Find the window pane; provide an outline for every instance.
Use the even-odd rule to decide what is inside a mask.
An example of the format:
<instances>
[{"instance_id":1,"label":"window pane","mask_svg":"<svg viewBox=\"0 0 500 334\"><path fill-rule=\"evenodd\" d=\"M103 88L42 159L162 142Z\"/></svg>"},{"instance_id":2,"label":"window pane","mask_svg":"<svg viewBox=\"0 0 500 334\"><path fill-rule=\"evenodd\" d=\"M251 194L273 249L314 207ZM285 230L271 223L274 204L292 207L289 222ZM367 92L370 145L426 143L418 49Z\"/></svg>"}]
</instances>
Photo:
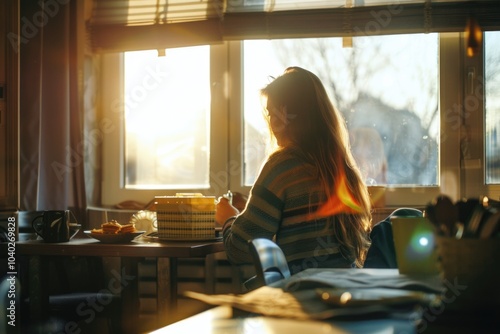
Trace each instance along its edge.
<instances>
[{"instance_id":1,"label":"window pane","mask_svg":"<svg viewBox=\"0 0 500 334\"><path fill-rule=\"evenodd\" d=\"M124 89L125 105L125 187L141 189L172 189L209 188L209 151L210 101L209 46L201 46L166 50L166 55L159 58L157 50L149 51L127 52L125 56L125 85Z\"/></svg>"},{"instance_id":2,"label":"window pane","mask_svg":"<svg viewBox=\"0 0 500 334\"><path fill-rule=\"evenodd\" d=\"M352 150L368 185L417 186L434 186L438 184L439 109L438 104L438 50L439 40L437 34L416 34L368 37L354 37L352 49L343 47L341 38L336 38L244 41L244 75L245 163L244 178L246 186L252 184L265 156L269 136L262 112L258 90L267 84L270 76L279 76L287 66L300 66L312 71L320 77L336 107L344 114L351 136Z\"/></svg>"},{"instance_id":3,"label":"window pane","mask_svg":"<svg viewBox=\"0 0 500 334\"><path fill-rule=\"evenodd\" d=\"M486 115L485 132L486 164L486 184L500 184L500 144L498 140L498 133L500 130L500 32L485 32L485 111Z\"/></svg>"}]
</instances>

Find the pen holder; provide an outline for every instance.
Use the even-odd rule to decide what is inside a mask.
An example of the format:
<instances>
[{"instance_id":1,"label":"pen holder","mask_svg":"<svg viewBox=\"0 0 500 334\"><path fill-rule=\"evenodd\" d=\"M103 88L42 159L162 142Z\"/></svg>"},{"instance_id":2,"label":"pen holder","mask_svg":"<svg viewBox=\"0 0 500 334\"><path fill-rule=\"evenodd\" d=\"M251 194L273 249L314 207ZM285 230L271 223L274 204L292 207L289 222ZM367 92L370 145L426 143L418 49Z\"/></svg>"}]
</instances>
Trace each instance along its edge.
<instances>
[{"instance_id":1,"label":"pen holder","mask_svg":"<svg viewBox=\"0 0 500 334\"><path fill-rule=\"evenodd\" d=\"M486 309L500 306L500 239L494 238L489 239L469 238L459 239L448 237L437 237L437 244L438 263L442 279L446 289L443 300L449 309L469 310Z\"/></svg>"}]
</instances>

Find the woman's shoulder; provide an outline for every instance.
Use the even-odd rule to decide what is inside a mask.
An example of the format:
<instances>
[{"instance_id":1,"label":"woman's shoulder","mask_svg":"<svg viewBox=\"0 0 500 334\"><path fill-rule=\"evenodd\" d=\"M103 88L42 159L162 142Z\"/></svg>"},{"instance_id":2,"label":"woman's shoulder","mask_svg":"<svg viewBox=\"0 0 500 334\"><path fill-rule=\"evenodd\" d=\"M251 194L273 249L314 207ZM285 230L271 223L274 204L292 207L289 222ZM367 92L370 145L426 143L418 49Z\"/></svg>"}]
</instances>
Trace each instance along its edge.
<instances>
[{"instance_id":1,"label":"woman's shoulder","mask_svg":"<svg viewBox=\"0 0 500 334\"><path fill-rule=\"evenodd\" d=\"M270 168L274 168L278 166L285 166L289 167L298 166L304 166L306 162L301 157L291 150L284 149L272 153L268 158L266 162L264 167Z\"/></svg>"},{"instance_id":2,"label":"woman's shoulder","mask_svg":"<svg viewBox=\"0 0 500 334\"><path fill-rule=\"evenodd\" d=\"M306 163L304 159L294 150L290 149L282 149L272 153L269 157L267 161L270 164L285 164L298 165L302 165Z\"/></svg>"},{"instance_id":3,"label":"woman's shoulder","mask_svg":"<svg viewBox=\"0 0 500 334\"><path fill-rule=\"evenodd\" d=\"M314 172L314 167L298 154L291 150L282 150L272 153L262 168L262 172L272 174L280 174L284 172L289 172L293 171L297 173L300 171L302 173L309 171L308 174Z\"/></svg>"},{"instance_id":4,"label":"woman's shoulder","mask_svg":"<svg viewBox=\"0 0 500 334\"><path fill-rule=\"evenodd\" d=\"M282 198L291 186L296 187L298 183L311 185L317 181L315 168L296 155L291 152L283 150L275 152L271 155L269 157L260 172L253 186L254 189L266 189L266 191L271 191L278 198Z\"/></svg>"}]
</instances>

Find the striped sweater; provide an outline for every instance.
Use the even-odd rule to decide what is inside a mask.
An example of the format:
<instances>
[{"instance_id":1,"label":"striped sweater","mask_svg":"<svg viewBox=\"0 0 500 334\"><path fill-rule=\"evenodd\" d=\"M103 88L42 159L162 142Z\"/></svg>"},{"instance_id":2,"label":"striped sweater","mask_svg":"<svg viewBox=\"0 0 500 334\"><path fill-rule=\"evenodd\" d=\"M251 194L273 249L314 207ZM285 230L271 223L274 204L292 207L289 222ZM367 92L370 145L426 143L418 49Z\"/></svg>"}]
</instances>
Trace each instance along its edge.
<instances>
[{"instance_id":1,"label":"striped sweater","mask_svg":"<svg viewBox=\"0 0 500 334\"><path fill-rule=\"evenodd\" d=\"M275 240L282 249L288 260L292 274L309 267L351 267L353 262L346 259L340 254L338 245L329 224L326 219L314 220L308 219L308 215L321 204L319 199L325 197L319 180L315 175L315 168L286 150L282 150L272 155L264 165L250 193L246 208L238 215L234 221L226 223L223 229L223 238L228 258L235 265L253 262L248 251L247 240L261 237Z\"/></svg>"}]
</instances>

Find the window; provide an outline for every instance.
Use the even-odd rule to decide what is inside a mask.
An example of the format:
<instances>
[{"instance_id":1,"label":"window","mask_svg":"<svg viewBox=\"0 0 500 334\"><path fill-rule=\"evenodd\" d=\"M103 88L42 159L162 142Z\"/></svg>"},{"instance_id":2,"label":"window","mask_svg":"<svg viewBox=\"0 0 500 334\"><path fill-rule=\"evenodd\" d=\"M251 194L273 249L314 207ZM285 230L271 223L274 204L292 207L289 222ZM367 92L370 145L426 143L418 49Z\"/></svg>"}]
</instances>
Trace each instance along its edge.
<instances>
[{"instance_id":1,"label":"window","mask_svg":"<svg viewBox=\"0 0 500 334\"><path fill-rule=\"evenodd\" d=\"M486 152L485 156L486 162L486 184L500 184L500 144L499 140L500 132L500 32L486 32L485 35L485 89L485 138Z\"/></svg>"},{"instance_id":2,"label":"window","mask_svg":"<svg viewBox=\"0 0 500 334\"><path fill-rule=\"evenodd\" d=\"M125 110L117 101L124 101L123 85L124 59L122 54L104 55L102 64L104 83L102 92L104 111L104 118L114 125L104 138L103 189L103 204L108 205L131 199L147 202L157 195L173 194L177 192L202 192L207 195L219 196L228 190L247 192L266 154L267 127L263 121L258 90L269 82L269 76L279 75L286 66L296 65L308 68L317 73L327 86L336 105L345 114L353 139L353 149L369 185L387 185L386 204L390 206L424 205L439 193L445 193L456 199L469 194L464 189L463 170L460 121L461 109L456 103L464 98L461 94L466 85L462 36L458 33L443 33L403 36L355 37L352 48L343 48L339 38L323 39L229 42L209 47L209 102L204 94L201 104L210 103L210 110L199 108L200 115L207 116L202 127L209 130L198 148L193 136L201 134L195 131L189 134L189 159L181 160L183 168L203 170L200 180L187 184L198 171L185 170L185 180L175 178L173 185L161 166L156 173L159 178L152 181L132 182L124 163L125 152L132 150L125 143L127 126L123 118ZM169 120L158 121L159 117L169 115L167 110L175 106L161 106L165 113L147 120L150 128L158 128ZM157 162L169 167L169 158L179 155L179 150L172 150L173 154L167 154ZM147 179L154 170L149 168L150 160L136 166L143 166ZM194 80L205 81L197 72ZM189 113L181 112L178 117L190 117ZM136 150L141 157L145 150L140 148ZM379 173L385 163L385 175ZM365 151L367 141L372 147ZM272 56L273 48L280 50ZM198 99L198 94L193 94L192 99ZM372 140L372 135L381 140Z\"/></svg>"},{"instance_id":3,"label":"window","mask_svg":"<svg viewBox=\"0 0 500 334\"><path fill-rule=\"evenodd\" d=\"M100 123L103 135L102 205L111 205L130 200L148 203L157 195L172 195L178 192L201 192L208 195L225 193L228 188L226 165L228 160L227 137L228 120L226 67L216 65L225 63L226 46L203 46L166 50L165 57L158 57L158 51L105 54L101 56L102 80L100 91L103 114ZM131 62L136 71L131 73L125 70L126 62ZM159 135L153 138L154 133Z\"/></svg>"},{"instance_id":4,"label":"window","mask_svg":"<svg viewBox=\"0 0 500 334\"><path fill-rule=\"evenodd\" d=\"M352 47L343 47L342 38L334 38L244 41L244 68L245 168L245 185L249 186L253 183L262 159L265 147L255 148L267 142L268 134L259 110L258 88L265 86L269 76L277 76L287 67L297 64L316 73L322 81L335 105L344 115L350 132L352 149L367 185L414 186L437 186L439 170L438 160L439 118L438 93L439 73L438 34L414 34L355 38Z\"/></svg>"},{"instance_id":5,"label":"window","mask_svg":"<svg viewBox=\"0 0 500 334\"><path fill-rule=\"evenodd\" d=\"M125 176L124 183L125 188L138 189L188 189L209 188L210 106L210 59L208 46L169 49L164 56L159 57L157 51L145 51L127 52L124 56L125 136L124 165Z\"/></svg>"}]
</instances>

